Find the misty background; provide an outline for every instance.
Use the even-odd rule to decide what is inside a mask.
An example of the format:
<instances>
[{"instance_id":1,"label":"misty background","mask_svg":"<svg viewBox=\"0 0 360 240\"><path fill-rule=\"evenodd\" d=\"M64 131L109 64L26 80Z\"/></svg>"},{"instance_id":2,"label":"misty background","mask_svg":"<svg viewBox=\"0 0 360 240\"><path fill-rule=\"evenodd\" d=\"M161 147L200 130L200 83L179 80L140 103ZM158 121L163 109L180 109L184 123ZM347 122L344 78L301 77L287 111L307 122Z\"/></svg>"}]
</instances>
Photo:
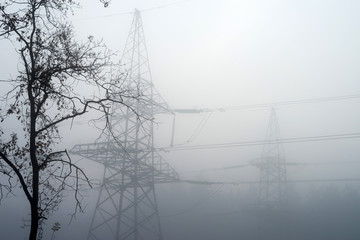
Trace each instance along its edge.
<instances>
[{"instance_id":1,"label":"misty background","mask_svg":"<svg viewBox=\"0 0 360 240\"><path fill-rule=\"evenodd\" d=\"M76 10L72 19L79 42L90 35L105 42L110 49L117 51L121 57L135 8L141 10L153 82L156 88L172 109L196 109L211 110L193 114L176 114L174 146L191 146L264 140L269 120L271 107L275 107L282 139L292 138L359 133L360 65L360 1L293 1L277 0L273 1L201 0L175 1L170 0L112 1L108 8L103 8L98 0L83 1L83 8ZM155 185L164 239L257 239L259 230L256 225L257 217L252 210L257 200L258 184L239 184L240 182L259 180L259 170L248 162L261 156L262 145L173 151L170 147L172 136L173 115L158 115L156 119L155 143L163 157L176 169L182 179L223 183L215 184L174 183ZM279 232L289 239L359 239L360 202L359 181L328 181L292 182L292 180L360 179L360 138L339 139L334 140L287 143L283 144L286 161L295 164L287 166L289 209L285 214L286 221L279 223ZM86 239L99 189L95 185L84 198L86 209L69 223L73 205L71 195L45 225L45 239L50 239L53 222L61 222L61 228L56 234L56 239ZM20 192L15 196L10 195L0 204L0 234L5 239L25 239L28 229L20 227L26 224L28 204ZM70 149L76 144L94 142L99 133L84 118L62 127L63 138L58 148ZM0 47L1 57L0 78L5 79L17 76L18 60L11 43L2 40ZM91 178L101 180L102 166L94 162L74 156ZM0 83L0 94L10 88L4 83ZM297 104L278 104L286 102L308 100ZM238 165L247 165L239 168L221 169ZM11 131L15 126L3 127ZM266 104L261 107L254 107L259 104Z\"/></svg>"}]
</instances>

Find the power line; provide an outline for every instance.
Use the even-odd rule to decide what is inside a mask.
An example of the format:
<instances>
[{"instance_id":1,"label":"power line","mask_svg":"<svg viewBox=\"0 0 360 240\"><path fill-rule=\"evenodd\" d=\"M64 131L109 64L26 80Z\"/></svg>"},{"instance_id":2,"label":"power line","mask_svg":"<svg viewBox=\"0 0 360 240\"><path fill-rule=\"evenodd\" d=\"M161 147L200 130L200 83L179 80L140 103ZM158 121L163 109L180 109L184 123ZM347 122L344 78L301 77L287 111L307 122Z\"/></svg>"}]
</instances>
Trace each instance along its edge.
<instances>
[{"instance_id":1,"label":"power line","mask_svg":"<svg viewBox=\"0 0 360 240\"><path fill-rule=\"evenodd\" d=\"M233 142L229 143L210 144L202 145L198 145L178 147L159 148L159 150L168 151L175 151L190 150L213 149L220 148L239 147L259 145L269 144L290 143L308 142L315 141L323 141L332 140L345 139L360 138L360 133L349 133L347 134L343 134L325 135L305 137L287 138L277 140L269 141L264 140L256 141Z\"/></svg>"},{"instance_id":2,"label":"power line","mask_svg":"<svg viewBox=\"0 0 360 240\"><path fill-rule=\"evenodd\" d=\"M360 178L340 178L336 179L310 179L294 180L287 180L287 182L297 183L301 183L318 182L347 182L356 181L360 181Z\"/></svg>"},{"instance_id":3,"label":"power line","mask_svg":"<svg viewBox=\"0 0 360 240\"><path fill-rule=\"evenodd\" d=\"M147 11L151 11L164 8L169 7L171 6L180 4L185 2L192 1L190 0L181 0L183 1L179 1L163 5L162 5L155 7L144 9L139 11L143 12Z\"/></svg>"},{"instance_id":4,"label":"power line","mask_svg":"<svg viewBox=\"0 0 360 240\"><path fill-rule=\"evenodd\" d=\"M78 18L71 19L74 21L88 20L95 19L106 18L118 16L125 15L130 15L134 13L134 11L129 11L127 12L123 12L111 14L105 15L94 16L90 17Z\"/></svg>"},{"instance_id":5,"label":"power line","mask_svg":"<svg viewBox=\"0 0 360 240\"><path fill-rule=\"evenodd\" d=\"M198 125L193 133L187 141L188 142L192 142L201 132L205 126L212 114L212 112L208 113L206 113Z\"/></svg>"},{"instance_id":6,"label":"power line","mask_svg":"<svg viewBox=\"0 0 360 240\"><path fill-rule=\"evenodd\" d=\"M333 101L349 99L360 98L360 94L355 94L351 95L346 95L330 97L316 98L305 99L276 102L261 104L244 105L229 107L225 107L224 110L237 110L241 109L258 108L264 108L280 106L288 105L301 104L311 103L322 102Z\"/></svg>"},{"instance_id":7,"label":"power line","mask_svg":"<svg viewBox=\"0 0 360 240\"><path fill-rule=\"evenodd\" d=\"M334 101L352 99L360 98L360 94L352 94L350 95L346 95L317 98L304 99L296 100L292 100L276 102L265 103L257 104L242 105L223 107L215 108L193 109L171 109L172 112L187 114L190 114L206 112L213 112L218 111L222 112L227 111L241 110L261 108L267 108L280 106L300 104L304 104L320 102ZM99 17L107 17L125 14L133 14L133 12L125 12L121 13L101 16ZM12 82L16 80L0 79L0 82ZM96 18L95 16L91 18Z\"/></svg>"},{"instance_id":8,"label":"power line","mask_svg":"<svg viewBox=\"0 0 360 240\"><path fill-rule=\"evenodd\" d=\"M254 166L251 164L239 164L241 165L236 165L221 167L215 168L199 169L200 170L185 171L188 172L197 173L204 172L221 171L234 169L245 168L250 166Z\"/></svg>"},{"instance_id":9,"label":"power line","mask_svg":"<svg viewBox=\"0 0 360 240\"><path fill-rule=\"evenodd\" d=\"M181 180L178 182L181 182L196 185L234 185L253 184L258 184L261 182L259 181L237 181L233 182L217 181L209 181L187 180ZM360 181L360 178L344 178L328 179L324 178L326 179L301 179L287 180L288 183L308 183L315 182L313 183L320 182L353 182Z\"/></svg>"},{"instance_id":10,"label":"power line","mask_svg":"<svg viewBox=\"0 0 360 240\"><path fill-rule=\"evenodd\" d=\"M125 12L121 12L112 14L95 16L82 18L77 18L73 19L73 21L84 20L99 19L103 18L107 18L119 16L126 15L130 15L134 14L134 11L123 11ZM171 6L180 4L191 0L182 0L184 1L179 1L167 4L161 5L154 7L143 9L139 9L140 12L145 12L152 11L169 7Z\"/></svg>"},{"instance_id":11,"label":"power line","mask_svg":"<svg viewBox=\"0 0 360 240\"><path fill-rule=\"evenodd\" d=\"M360 161L333 161L331 162L287 162L284 164L288 167L292 167L305 166L305 167L310 166L314 166L333 165L349 165L360 164ZM242 164L227 166L215 168L200 169L198 170L187 171L185 172L200 173L208 172L225 171L237 169L245 169L245 168L254 166L254 164L249 163L247 164Z\"/></svg>"},{"instance_id":12,"label":"power line","mask_svg":"<svg viewBox=\"0 0 360 240\"><path fill-rule=\"evenodd\" d=\"M267 109L272 107L276 107L290 105L301 104L305 104L321 102L335 101L360 98L360 94L354 94L350 95L345 95L329 97L318 98L314 98L295 100L283 101L266 103L256 104L243 105L233 106L215 108L193 109L174 109L171 111L178 113L190 113L213 112L217 111L221 112L238 110L257 109Z\"/></svg>"}]
</instances>

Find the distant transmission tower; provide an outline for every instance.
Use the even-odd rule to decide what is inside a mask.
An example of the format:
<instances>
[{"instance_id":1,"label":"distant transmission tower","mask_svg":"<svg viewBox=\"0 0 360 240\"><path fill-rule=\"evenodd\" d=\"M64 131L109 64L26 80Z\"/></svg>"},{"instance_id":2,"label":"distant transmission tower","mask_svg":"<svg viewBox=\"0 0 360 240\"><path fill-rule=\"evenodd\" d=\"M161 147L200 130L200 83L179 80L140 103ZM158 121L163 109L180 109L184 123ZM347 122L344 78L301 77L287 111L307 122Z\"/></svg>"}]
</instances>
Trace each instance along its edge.
<instances>
[{"instance_id":1,"label":"distant transmission tower","mask_svg":"<svg viewBox=\"0 0 360 240\"><path fill-rule=\"evenodd\" d=\"M127 104L134 109L118 106L113 106L113 112L111 120L111 129L117 140L116 142L110 138L104 142L78 145L74 146L72 152L85 158L93 160L104 165L104 170L102 184L87 239L128 240L161 240L162 236L154 186L157 183L170 182L178 180L178 175L154 150L153 120L156 113L167 111L167 105L153 87L140 12L136 10L126 45L122 61L126 68L126 79L125 83L130 90L138 91L140 100L136 99L128 100Z\"/></svg>"},{"instance_id":2,"label":"distant transmission tower","mask_svg":"<svg viewBox=\"0 0 360 240\"><path fill-rule=\"evenodd\" d=\"M262 155L260 159L253 163L259 168L260 172L257 215L257 239L262 240L282 240L291 239L287 237L287 230L283 228L286 223L286 219L283 211L287 205L287 184L286 163L281 142L279 125L277 119L275 109L271 109L270 119L266 135L266 142L263 147Z\"/></svg>"},{"instance_id":3,"label":"distant transmission tower","mask_svg":"<svg viewBox=\"0 0 360 240\"><path fill-rule=\"evenodd\" d=\"M287 182L286 163L282 146L279 142L280 140L280 131L275 109L272 108L266 136L266 143L263 147L262 156L255 164L260 170L260 178L258 200L259 208L265 210L279 210L287 205Z\"/></svg>"}]
</instances>

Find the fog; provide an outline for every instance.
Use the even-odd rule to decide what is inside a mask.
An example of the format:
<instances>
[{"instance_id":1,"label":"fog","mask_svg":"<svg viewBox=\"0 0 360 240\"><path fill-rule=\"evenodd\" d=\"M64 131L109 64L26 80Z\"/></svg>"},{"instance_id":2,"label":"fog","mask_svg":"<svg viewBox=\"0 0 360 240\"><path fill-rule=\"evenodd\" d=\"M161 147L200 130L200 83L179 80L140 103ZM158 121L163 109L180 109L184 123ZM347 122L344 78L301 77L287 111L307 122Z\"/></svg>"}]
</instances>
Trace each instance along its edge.
<instances>
[{"instance_id":1,"label":"fog","mask_svg":"<svg viewBox=\"0 0 360 240\"><path fill-rule=\"evenodd\" d=\"M79 41L91 35L101 39L121 56L136 7L141 13L154 86L172 109L188 109L194 113L159 114L155 116L154 142L159 153L178 173L182 182L156 184L155 189L163 239L167 240L263 239L271 240L280 239L360 239L360 144L359 139L360 127L359 98L360 80L360 1L292 1L184 0L132 0L112 1L108 8L103 8L98 0L83 1L83 8L76 10L72 19ZM276 112L281 139L296 139L281 144L286 162L287 182L287 206L279 211L261 212L257 207L258 202L260 169L253 162L261 158L272 107ZM100 189L96 184L84 197L85 212L77 214L75 219L69 218L75 205L71 193L44 225L44 239L51 239L51 228L55 222L60 222L61 228L55 235L55 239L86 239ZM24 196L19 190L2 201L0 207L0 239L27 239L29 227L23 227L29 217L29 208ZM76 144L93 143L100 133L88 121L91 115L61 126L63 138L57 147L70 149ZM0 79L6 79L17 74L18 58L10 43L2 41L0 45L1 56ZM74 155L73 157L93 180L102 181L103 168L101 164ZM6 83L0 82L0 94L9 89ZM8 123L4 128L10 131L17 127Z\"/></svg>"}]
</instances>

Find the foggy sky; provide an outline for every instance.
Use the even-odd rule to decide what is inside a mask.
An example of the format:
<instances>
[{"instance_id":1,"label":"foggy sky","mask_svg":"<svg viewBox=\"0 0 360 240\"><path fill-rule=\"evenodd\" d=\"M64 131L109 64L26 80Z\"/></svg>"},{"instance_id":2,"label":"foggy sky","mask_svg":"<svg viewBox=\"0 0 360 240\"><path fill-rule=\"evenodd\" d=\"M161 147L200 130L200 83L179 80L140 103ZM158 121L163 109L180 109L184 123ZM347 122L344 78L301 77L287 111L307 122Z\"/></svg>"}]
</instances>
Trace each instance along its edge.
<instances>
[{"instance_id":1,"label":"foggy sky","mask_svg":"<svg viewBox=\"0 0 360 240\"><path fill-rule=\"evenodd\" d=\"M360 1L314 0L296 1L276 0L272 1L206 0L177 1L173 0L131 0L113 1L108 8L102 8L98 0L84 1L84 7L75 11L73 21L79 41L90 35L102 40L121 55L130 26L134 7L141 10L153 81L157 89L171 108L217 109L237 106L360 94L360 26ZM223 185L215 196L199 206L198 202L216 187L184 184L166 184L157 187L160 216L165 239L249 239L256 230L253 223L255 217L245 211L256 199L256 186ZM342 239L359 239L360 233L355 231L355 220L359 220L359 202L349 202L358 199L359 184L352 183L292 184L289 198L298 214L293 214L293 224L300 227L293 233L301 239L340 239L336 233L347 232L349 237L340 234ZM329 101L281 106L275 106L282 138L302 137L360 132L359 98L336 101ZM288 162L309 163L354 162L358 164L288 167L288 179L359 178L360 148L359 138L330 141L284 144L285 156ZM228 171L202 172L198 170L245 164L261 155L261 146L235 148L165 152L161 153L183 178L231 182L235 181L258 180L258 170L253 167ZM230 111L213 111L202 131L187 145L195 145L264 140L270 112L267 108ZM97 188L88 192L86 212L68 225L72 200L66 201L59 210L49 221L47 228L51 228L54 221L61 221L62 227L55 239L85 239L97 194ZM20 195L4 200L0 207L0 233L2 237L6 231L8 239L23 239L28 230L20 228L28 203L22 200ZM176 115L175 144L186 143L207 113L190 115ZM89 126L77 125L70 130L70 126L64 126L65 134L60 146L70 149L74 144L93 142L98 132L86 130ZM18 58L9 42L2 41L0 45L1 58L0 79L16 76ZM155 142L157 147L168 147L171 138L172 116L162 115L157 118ZM101 166L80 160L92 178L101 178ZM331 222L326 215L334 216L328 209L346 208L346 203L357 208L343 209L338 222ZM319 223L317 230L310 227L309 218ZM5 84L0 82L0 94L6 90ZM315 210L320 210L317 215L304 215ZM296 231L309 233L303 236Z\"/></svg>"}]
</instances>

